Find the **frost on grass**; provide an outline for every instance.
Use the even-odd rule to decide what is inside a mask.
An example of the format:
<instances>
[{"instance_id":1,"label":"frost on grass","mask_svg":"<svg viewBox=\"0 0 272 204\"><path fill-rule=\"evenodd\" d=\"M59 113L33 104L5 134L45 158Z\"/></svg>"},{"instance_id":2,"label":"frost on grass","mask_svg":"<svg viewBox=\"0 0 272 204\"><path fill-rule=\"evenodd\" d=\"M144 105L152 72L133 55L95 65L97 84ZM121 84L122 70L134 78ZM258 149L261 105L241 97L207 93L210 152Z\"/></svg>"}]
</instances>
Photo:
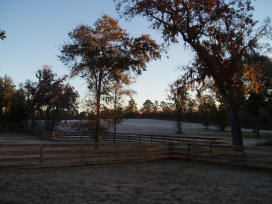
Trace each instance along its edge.
<instances>
[{"instance_id":1,"label":"frost on grass","mask_svg":"<svg viewBox=\"0 0 272 204\"><path fill-rule=\"evenodd\" d=\"M1 203L272 203L272 177L270 172L211 165L199 163L173 160L142 163L138 163L69 167L33 169L1 170L0 175L0 199Z\"/></svg>"}]
</instances>

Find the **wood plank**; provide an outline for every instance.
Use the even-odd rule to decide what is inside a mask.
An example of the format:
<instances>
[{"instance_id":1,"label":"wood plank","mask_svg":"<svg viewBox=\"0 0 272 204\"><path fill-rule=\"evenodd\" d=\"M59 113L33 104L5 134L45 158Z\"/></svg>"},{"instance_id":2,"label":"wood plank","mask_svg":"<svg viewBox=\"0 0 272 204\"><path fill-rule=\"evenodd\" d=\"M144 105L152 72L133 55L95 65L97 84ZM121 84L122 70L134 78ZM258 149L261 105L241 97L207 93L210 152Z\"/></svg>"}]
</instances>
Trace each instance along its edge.
<instances>
[{"instance_id":1,"label":"wood plank","mask_svg":"<svg viewBox=\"0 0 272 204\"><path fill-rule=\"evenodd\" d=\"M8 157L6 158L0 158L0 162L14 162L29 161L41 161L41 157Z\"/></svg>"},{"instance_id":2,"label":"wood plank","mask_svg":"<svg viewBox=\"0 0 272 204\"><path fill-rule=\"evenodd\" d=\"M0 156L1 154L0 158L2 155L27 155L31 154L29 155L41 154L41 151L39 150L11 150L3 151L4 150L0 151Z\"/></svg>"},{"instance_id":3,"label":"wood plank","mask_svg":"<svg viewBox=\"0 0 272 204\"><path fill-rule=\"evenodd\" d=\"M271 153L272 155L272 147L262 146L244 146L244 149L247 150L254 150L263 151L267 151Z\"/></svg>"}]
</instances>

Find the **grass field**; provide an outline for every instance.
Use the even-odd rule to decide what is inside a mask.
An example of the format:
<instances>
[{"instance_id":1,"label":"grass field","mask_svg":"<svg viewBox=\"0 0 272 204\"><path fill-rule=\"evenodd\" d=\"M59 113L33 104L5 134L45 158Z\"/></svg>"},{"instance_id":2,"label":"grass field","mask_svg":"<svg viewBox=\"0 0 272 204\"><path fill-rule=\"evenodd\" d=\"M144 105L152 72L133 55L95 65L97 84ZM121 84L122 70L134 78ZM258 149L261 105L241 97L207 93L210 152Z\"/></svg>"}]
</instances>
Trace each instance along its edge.
<instances>
[{"instance_id":1,"label":"grass field","mask_svg":"<svg viewBox=\"0 0 272 204\"><path fill-rule=\"evenodd\" d=\"M136 163L71 167L67 167L35 169L26 169L4 170L0 171L0 203L179 203L265 203L269 204L272 203L272 173L265 171L235 168L224 166L219 166L193 162L172 160L143 163Z\"/></svg>"}]
</instances>

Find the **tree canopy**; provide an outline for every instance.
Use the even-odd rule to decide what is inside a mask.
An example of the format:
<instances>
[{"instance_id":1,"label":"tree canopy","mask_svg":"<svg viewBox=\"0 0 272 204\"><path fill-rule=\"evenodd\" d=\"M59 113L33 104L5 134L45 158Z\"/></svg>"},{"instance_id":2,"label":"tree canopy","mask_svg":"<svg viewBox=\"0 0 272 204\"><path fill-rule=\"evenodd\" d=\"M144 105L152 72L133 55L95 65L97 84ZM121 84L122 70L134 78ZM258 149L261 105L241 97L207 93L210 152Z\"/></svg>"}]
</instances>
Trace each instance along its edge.
<instances>
[{"instance_id":1,"label":"tree canopy","mask_svg":"<svg viewBox=\"0 0 272 204\"><path fill-rule=\"evenodd\" d=\"M130 36L125 30L120 27L117 20L107 15L104 15L95 22L93 26L85 25L78 25L73 31L68 34L71 41L63 45L61 51L60 59L65 65L69 66L70 70L71 76L75 76L79 75L88 81L89 87L88 87L95 101L96 109L96 127L94 135L96 142L99 142L100 112L101 100L105 99L109 95L112 81L118 79L118 77L123 75L117 74L127 71L134 71L139 74L146 69L146 63L153 59L160 58L159 46L148 35L144 35L135 38Z\"/></svg>"},{"instance_id":2,"label":"tree canopy","mask_svg":"<svg viewBox=\"0 0 272 204\"><path fill-rule=\"evenodd\" d=\"M253 20L253 8L250 0L214 0L210 1L198 0L147 0L116 0L116 6L121 15L131 18L137 15L142 15L147 17L152 23L152 27L161 31L163 38L170 43L178 43L180 39L195 52L195 64L198 77L203 79L209 77L213 78L225 105L230 122L234 143L236 145L242 145L243 143L241 130L237 114L240 102L239 98L245 94L245 90L250 91L251 89L258 90L259 86L258 76L260 72L248 63L246 55L249 53L253 54L258 49L263 51L267 45L262 46L259 40L264 37L271 38L271 23L268 17L260 27L256 28L257 22Z\"/></svg>"},{"instance_id":3,"label":"tree canopy","mask_svg":"<svg viewBox=\"0 0 272 204\"><path fill-rule=\"evenodd\" d=\"M0 121L4 120L3 119L3 115L8 112L10 108L11 102L12 97L15 92L15 85L11 77L10 77L6 75L3 77L0 76Z\"/></svg>"},{"instance_id":4,"label":"tree canopy","mask_svg":"<svg viewBox=\"0 0 272 204\"><path fill-rule=\"evenodd\" d=\"M35 115L37 112L40 113L45 112L45 119L47 127L53 130L56 119L57 120L60 113L64 114L67 111L74 109L77 105L77 98L79 97L78 92L74 90L74 89L70 84L66 84L65 81L66 77L58 77L53 71L51 66L45 65L44 64L43 68L38 70L36 74L36 78L38 79L38 82L32 82L29 80L27 80L24 87L26 94L26 99L28 115L34 124Z\"/></svg>"}]
</instances>

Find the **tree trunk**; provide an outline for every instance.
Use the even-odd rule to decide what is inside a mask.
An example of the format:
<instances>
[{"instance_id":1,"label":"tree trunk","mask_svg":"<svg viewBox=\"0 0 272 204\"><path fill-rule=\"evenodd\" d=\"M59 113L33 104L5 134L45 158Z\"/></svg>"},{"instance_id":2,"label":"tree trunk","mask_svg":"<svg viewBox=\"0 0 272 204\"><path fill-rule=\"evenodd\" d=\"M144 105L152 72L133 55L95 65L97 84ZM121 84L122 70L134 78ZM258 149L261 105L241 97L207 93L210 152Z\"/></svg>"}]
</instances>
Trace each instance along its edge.
<instances>
[{"instance_id":1,"label":"tree trunk","mask_svg":"<svg viewBox=\"0 0 272 204\"><path fill-rule=\"evenodd\" d=\"M181 125L182 121L182 109L178 109L177 112L177 126L178 132L176 133L180 134L183 134Z\"/></svg>"},{"instance_id":2,"label":"tree trunk","mask_svg":"<svg viewBox=\"0 0 272 204\"><path fill-rule=\"evenodd\" d=\"M97 89L96 96L96 113L95 126L95 130L94 135L95 143L99 143L100 126L101 113L100 109L101 105L101 89L102 77L100 73Z\"/></svg>"},{"instance_id":3,"label":"tree trunk","mask_svg":"<svg viewBox=\"0 0 272 204\"><path fill-rule=\"evenodd\" d=\"M232 107L228 99L226 94L221 92L222 99L225 106L231 129L233 141L234 147L235 145L235 150L238 151L240 150L240 146L243 146L243 142L242 133L238 116L237 111L236 109Z\"/></svg>"},{"instance_id":4,"label":"tree trunk","mask_svg":"<svg viewBox=\"0 0 272 204\"><path fill-rule=\"evenodd\" d=\"M116 131L117 117L117 84L116 84L114 96L114 122L113 120L114 124L114 144L116 141ZM117 81L116 83L118 83Z\"/></svg>"},{"instance_id":5,"label":"tree trunk","mask_svg":"<svg viewBox=\"0 0 272 204\"><path fill-rule=\"evenodd\" d=\"M255 115L254 120L255 126L256 136L259 137L260 137L259 126L258 119L258 115Z\"/></svg>"},{"instance_id":6,"label":"tree trunk","mask_svg":"<svg viewBox=\"0 0 272 204\"><path fill-rule=\"evenodd\" d=\"M100 127L100 120L101 116L100 107L100 97L101 96L97 97L96 110L95 129L94 135L95 143L99 143L99 139Z\"/></svg>"},{"instance_id":7,"label":"tree trunk","mask_svg":"<svg viewBox=\"0 0 272 204\"><path fill-rule=\"evenodd\" d=\"M116 116L114 119L114 144L116 141L116 122L117 124L116 120Z\"/></svg>"}]
</instances>

